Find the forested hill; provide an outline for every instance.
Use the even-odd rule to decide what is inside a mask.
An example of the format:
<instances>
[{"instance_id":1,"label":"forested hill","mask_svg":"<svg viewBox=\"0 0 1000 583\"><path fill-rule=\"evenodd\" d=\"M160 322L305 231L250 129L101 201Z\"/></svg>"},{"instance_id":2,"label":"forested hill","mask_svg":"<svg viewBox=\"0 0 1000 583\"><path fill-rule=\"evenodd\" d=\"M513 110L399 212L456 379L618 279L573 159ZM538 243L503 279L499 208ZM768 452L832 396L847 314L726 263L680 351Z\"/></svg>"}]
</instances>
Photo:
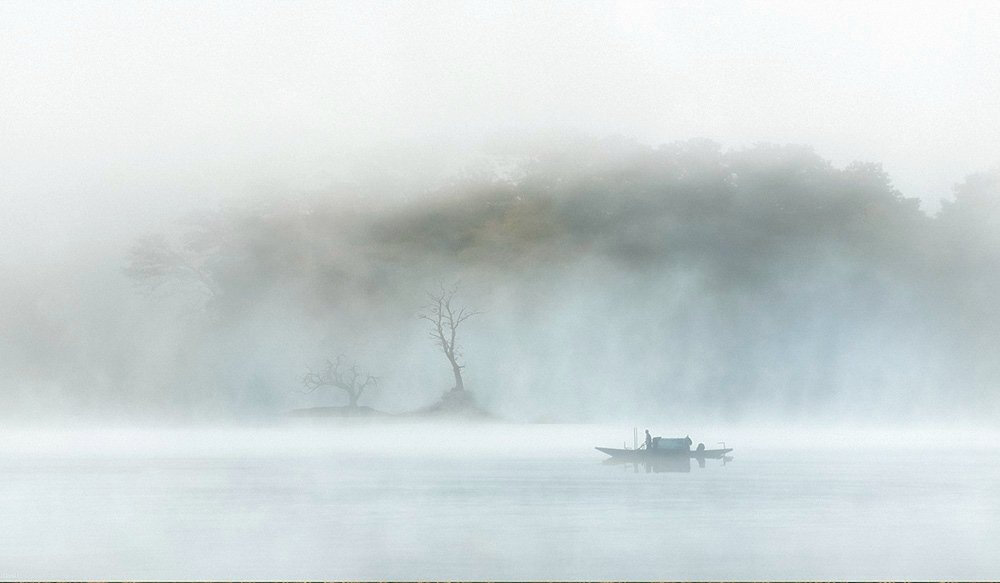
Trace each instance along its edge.
<instances>
[{"instance_id":1,"label":"forested hill","mask_svg":"<svg viewBox=\"0 0 1000 583\"><path fill-rule=\"evenodd\" d=\"M543 151L493 171L464 175L430 193L398 203L374 204L371 198L293 196L263 205L236 206L195 215L162 234L141 239L129 251L124 272L157 300L157 311L186 310L181 328L158 329L142 301L128 318L157 338L155 353L138 350L113 370L140 385L149 359L169 357L174 365L159 369L157 381L167 396L183 385L183 406L196 408L206 398L223 410L230 401L252 411L285 404L302 363L339 350L353 350L385 378L378 400L413 404L446 387L447 373L414 316L428 288L461 280L464 301L485 313L464 339L468 384L488 407L516 418L596 419L652 411L738 416L755 414L912 416L944 411L946 415L986 415L998 407L1000 314L995 297L1000 281L1000 182L995 172L968 177L934 217L921 212L918 201L898 192L879 164L859 163L837 168L806 147L761 145L731 152L701 140L655 147L610 140ZM189 387L211 385L210 398Z\"/></svg>"},{"instance_id":2,"label":"forested hill","mask_svg":"<svg viewBox=\"0 0 1000 583\"><path fill-rule=\"evenodd\" d=\"M464 179L409 202L366 212L364 203L344 204L342 199L297 201L204 214L183 225L179 250L207 263L206 272L222 292L267 287L305 278L316 279L308 288L323 287L323 280L345 277L355 286L385 269L395 272L434 266L447 271L477 267L504 272L535 266L558 267L578 260L598 258L627 269L673 266L700 269L722 284L739 286L763 279L788 276L787 270L806 269L833 258L856 261L859 267L906 271L929 268L933 251L965 231L949 217L964 213L978 222L986 218L964 207L984 204L961 190L957 203L947 205L940 221L921 213L918 201L898 193L878 164L859 163L837 169L805 147L762 146L727 153L711 142L696 141L655 148L611 142L523 161L516 177L483 176ZM133 249L133 274L142 277L143 246L151 252L168 242L149 239Z\"/></svg>"}]
</instances>

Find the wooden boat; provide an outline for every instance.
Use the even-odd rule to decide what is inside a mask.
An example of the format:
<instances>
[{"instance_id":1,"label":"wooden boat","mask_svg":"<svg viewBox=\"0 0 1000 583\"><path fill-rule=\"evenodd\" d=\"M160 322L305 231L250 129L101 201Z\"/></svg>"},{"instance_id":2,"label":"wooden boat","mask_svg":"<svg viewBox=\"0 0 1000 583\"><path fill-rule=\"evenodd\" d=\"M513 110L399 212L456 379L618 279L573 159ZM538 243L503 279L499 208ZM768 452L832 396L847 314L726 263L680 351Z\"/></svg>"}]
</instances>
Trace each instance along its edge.
<instances>
[{"instance_id":1,"label":"wooden boat","mask_svg":"<svg viewBox=\"0 0 1000 583\"><path fill-rule=\"evenodd\" d=\"M702 458L703 459L720 459L733 450L733 448L711 449L657 449L623 449L615 448L595 447L595 449L615 458L627 458L639 460L643 459L663 457L688 457L692 459Z\"/></svg>"},{"instance_id":2,"label":"wooden boat","mask_svg":"<svg viewBox=\"0 0 1000 583\"><path fill-rule=\"evenodd\" d=\"M640 461L644 459L659 459L667 457L676 457L696 459L722 459L728 453L734 448L726 448L724 442L722 449L708 449L700 442L696 449L691 449L692 440L688 437L682 438L674 438L652 437L649 448L644 444L638 446L638 433L634 428L634 437L635 447L631 449L596 447L597 450L611 456L615 459L624 459Z\"/></svg>"}]
</instances>

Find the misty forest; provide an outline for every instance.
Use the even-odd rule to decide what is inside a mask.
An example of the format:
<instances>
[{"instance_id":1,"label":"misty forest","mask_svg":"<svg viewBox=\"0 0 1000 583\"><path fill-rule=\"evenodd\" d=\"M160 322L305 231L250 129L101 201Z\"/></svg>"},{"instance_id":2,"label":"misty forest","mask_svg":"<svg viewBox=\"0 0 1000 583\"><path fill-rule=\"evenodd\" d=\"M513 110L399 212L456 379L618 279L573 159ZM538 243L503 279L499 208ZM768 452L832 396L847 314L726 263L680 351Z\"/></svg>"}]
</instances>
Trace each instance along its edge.
<instances>
[{"instance_id":1,"label":"misty forest","mask_svg":"<svg viewBox=\"0 0 1000 583\"><path fill-rule=\"evenodd\" d=\"M0 580L102 581L999 580L1000 563L1000 3L991 0L863 1L721 0L150 0L0 1Z\"/></svg>"},{"instance_id":2,"label":"misty forest","mask_svg":"<svg viewBox=\"0 0 1000 583\"><path fill-rule=\"evenodd\" d=\"M522 152L485 157L416 192L400 192L406 171L386 166L370 173L396 179L346 181L319 192L285 192L186 211L104 256L83 255L0 283L0 365L4 416L203 420L278 417L295 411L394 415L449 411L515 421L571 422L630 419L643 412L667 419L708 415L732 421L762 419L993 420L1000 406L1000 308L995 296L1000 276L1000 176L995 170L970 175L931 213L898 189L877 161L836 166L807 146L762 144L730 150L705 139L650 146L625 138L576 138Z\"/></svg>"}]
</instances>

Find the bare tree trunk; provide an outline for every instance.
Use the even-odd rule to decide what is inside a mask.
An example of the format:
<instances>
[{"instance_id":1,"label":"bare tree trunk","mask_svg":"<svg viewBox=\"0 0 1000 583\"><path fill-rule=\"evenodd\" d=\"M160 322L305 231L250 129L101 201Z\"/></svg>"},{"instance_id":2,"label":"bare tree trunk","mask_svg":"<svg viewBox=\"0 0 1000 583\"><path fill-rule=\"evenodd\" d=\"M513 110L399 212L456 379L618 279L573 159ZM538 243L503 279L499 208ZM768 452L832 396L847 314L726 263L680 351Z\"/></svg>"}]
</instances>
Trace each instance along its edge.
<instances>
[{"instance_id":1,"label":"bare tree trunk","mask_svg":"<svg viewBox=\"0 0 1000 583\"><path fill-rule=\"evenodd\" d=\"M456 358L451 354L447 354L450 361L455 379L455 386L453 390L458 391L465 391L463 380L461 374L461 370L462 366L458 364Z\"/></svg>"}]
</instances>

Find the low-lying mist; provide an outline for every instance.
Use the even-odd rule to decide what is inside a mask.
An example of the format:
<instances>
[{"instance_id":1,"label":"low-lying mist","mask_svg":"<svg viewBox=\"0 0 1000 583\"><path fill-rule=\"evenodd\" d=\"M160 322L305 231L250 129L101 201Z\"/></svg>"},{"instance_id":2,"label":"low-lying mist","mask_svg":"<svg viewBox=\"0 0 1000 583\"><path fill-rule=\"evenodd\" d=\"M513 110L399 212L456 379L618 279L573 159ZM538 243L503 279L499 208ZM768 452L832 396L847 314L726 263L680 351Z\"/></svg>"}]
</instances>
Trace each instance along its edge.
<instances>
[{"instance_id":1,"label":"low-lying mist","mask_svg":"<svg viewBox=\"0 0 1000 583\"><path fill-rule=\"evenodd\" d=\"M109 254L86 254L16 274L0 284L0 394L8 420L74 417L125 420L256 420L273 418L296 408L347 403L341 391L303 391L303 376L339 354L379 379L360 403L388 413L402 413L431 404L454 384L451 368L419 316L436 290L456 288L455 304L480 313L463 324L457 338L466 386L481 407L502 419L553 422L704 419L730 423L754 419L883 421L992 419L998 408L1000 313L992 293L1000 282L1000 177L995 172L970 176L933 217L897 190L878 164L857 163L837 168L806 147L762 145L728 152L704 139L653 147L624 140L581 140L489 159L418 195L337 187L328 195L289 193L261 200L178 212L179 218Z\"/></svg>"}]
</instances>

